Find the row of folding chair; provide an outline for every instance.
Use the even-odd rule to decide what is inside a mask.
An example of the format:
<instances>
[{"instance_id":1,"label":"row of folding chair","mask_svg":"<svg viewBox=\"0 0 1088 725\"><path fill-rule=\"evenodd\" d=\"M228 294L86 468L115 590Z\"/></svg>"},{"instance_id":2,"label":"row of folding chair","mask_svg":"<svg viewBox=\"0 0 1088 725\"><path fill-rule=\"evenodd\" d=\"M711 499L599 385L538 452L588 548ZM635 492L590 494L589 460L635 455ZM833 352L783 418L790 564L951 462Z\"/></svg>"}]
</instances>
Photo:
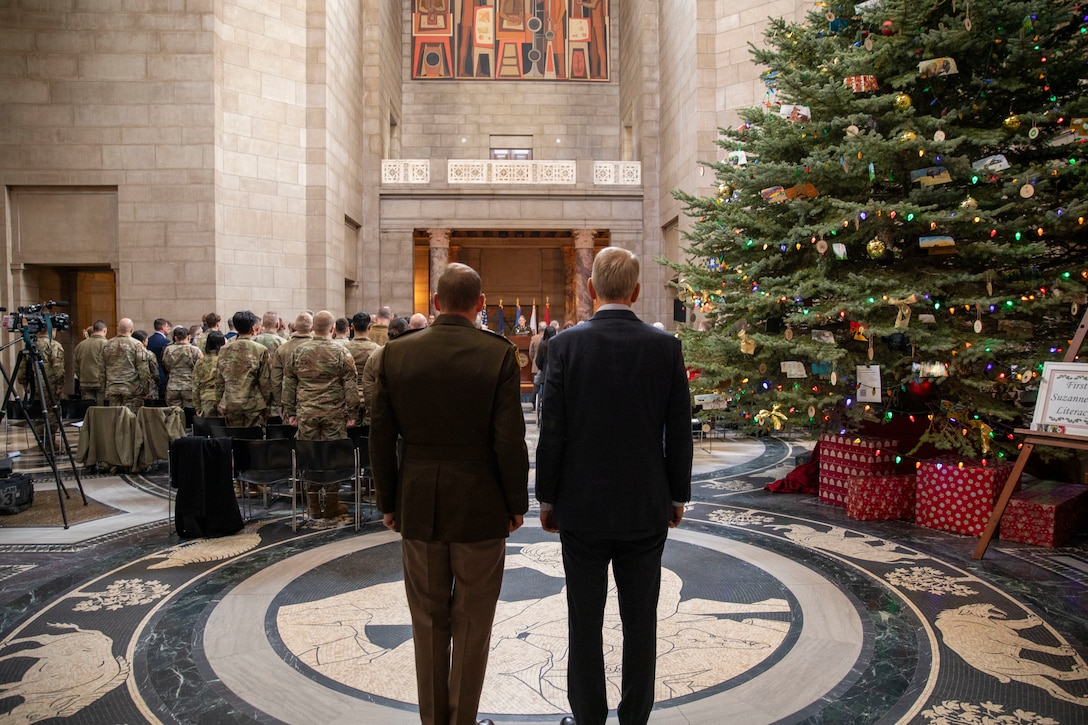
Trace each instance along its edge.
<instances>
[{"instance_id":1,"label":"row of folding chair","mask_svg":"<svg viewBox=\"0 0 1088 725\"><path fill-rule=\"evenodd\" d=\"M232 438L234 479L240 483L244 507L248 503L247 490L251 484L261 489L265 508L269 505L269 497L286 496L292 500L292 530L297 532L299 499L305 492L305 483L328 484L350 484L355 506L354 516L356 531L360 528L362 518L363 482L370 482L368 442L361 429L349 429L350 438L330 441L295 441L294 426L276 425L235 428L226 426L221 419L199 418L194 420L194 435ZM368 486L368 497L374 496Z\"/></svg>"}]
</instances>

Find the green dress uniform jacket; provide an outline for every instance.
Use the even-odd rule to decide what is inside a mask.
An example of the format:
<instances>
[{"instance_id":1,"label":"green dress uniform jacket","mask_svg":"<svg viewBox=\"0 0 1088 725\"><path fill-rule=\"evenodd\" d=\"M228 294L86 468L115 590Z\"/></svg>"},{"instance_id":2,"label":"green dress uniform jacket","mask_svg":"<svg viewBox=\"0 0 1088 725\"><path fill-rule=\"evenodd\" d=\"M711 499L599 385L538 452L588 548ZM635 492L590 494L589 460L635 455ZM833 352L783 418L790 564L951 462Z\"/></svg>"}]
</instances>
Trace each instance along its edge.
<instances>
[{"instance_id":1,"label":"green dress uniform jacket","mask_svg":"<svg viewBox=\"0 0 1088 725\"><path fill-rule=\"evenodd\" d=\"M383 347L374 405L371 413L370 450L380 512L395 512L398 528L404 538L460 543L467 543L508 537L509 517L528 511L528 458L520 396L520 375L516 351L505 338L475 328L466 318L445 313L426 329L403 334ZM403 453L398 471L397 438L403 437Z\"/></svg>"}]
</instances>

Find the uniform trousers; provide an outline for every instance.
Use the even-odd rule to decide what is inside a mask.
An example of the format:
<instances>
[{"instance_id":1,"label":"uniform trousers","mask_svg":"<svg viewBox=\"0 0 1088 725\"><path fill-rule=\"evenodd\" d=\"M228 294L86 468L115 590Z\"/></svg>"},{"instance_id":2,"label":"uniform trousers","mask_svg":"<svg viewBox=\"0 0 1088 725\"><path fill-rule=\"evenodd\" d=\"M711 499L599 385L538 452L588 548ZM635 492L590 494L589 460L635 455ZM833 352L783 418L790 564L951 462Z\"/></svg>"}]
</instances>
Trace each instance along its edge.
<instances>
[{"instance_id":1,"label":"uniform trousers","mask_svg":"<svg viewBox=\"0 0 1088 725\"><path fill-rule=\"evenodd\" d=\"M623 637L622 672L618 717L621 725L644 725L648 720L654 701L657 648L657 608L660 590L662 554L668 530L636 538L615 538L589 532L569 532L561 529L560 534L567 591L569 646L567 681L569 703L577 725L604 725L608 712L603 645L604 616L608 584L608 568L611 563L617 590Z\"/></svg>"},{"instance_id":2,"label":"uniform trousers","mask_svg":"<svg viewBox=\"0 0 1088 725\"><path fill-rule=\"evenodd\" d=\"M191 389L173 390L166 390L165 400L168 406L189 407L193 407L193 393Z\"/></svg>"},{"instance_id":3,"label":"uniform trousers","mask_svg":"<svg viewBox=\"0 0 1088 725\"><path fill-rule=\"evenodd\" d=\"M263 409L256 411L247 411L243 410L235 411L227 411L223 412L223 417L227 427L255 427L257 426L264 427L267 413L267 409Z\"/></svg>"},{"instance_id":4,"label":"uniform trousers","mask_svg":"<svg viewBox=\"0 0 1088 725\"><path fill-rule=\"evenodd\" d=\"M144 397L141 395L126 395L122 394L108 393L106 397L108 406L123 406L128 408L135 413L144 405Z\"/></svg>"},{"instance_id":5,"label":"uniform trousers","mask_svg":"<svg viewBox=\"0 0 1088 725\"><path fill-rule=\"evenodd\" d=\"M339 412L335 415L327 416L314 415L316 416L298 415L298 420L296 440L335 440L347 438L346 420L344 414Z\"/></svg>"},{"instance_id":6,"label":"uniform trousers","mask_svg":"<svg viewBox=\"0 0 1088 725\"><path fill-rule=\"evenodd\" d=\"M491 630L502 581L505 559L505 538L469 543L452 543L424 540L402 539L402 551L405 585L412 623L420 714L423 725L475 725L489 652Z\"/></svg>"}]
</instances>

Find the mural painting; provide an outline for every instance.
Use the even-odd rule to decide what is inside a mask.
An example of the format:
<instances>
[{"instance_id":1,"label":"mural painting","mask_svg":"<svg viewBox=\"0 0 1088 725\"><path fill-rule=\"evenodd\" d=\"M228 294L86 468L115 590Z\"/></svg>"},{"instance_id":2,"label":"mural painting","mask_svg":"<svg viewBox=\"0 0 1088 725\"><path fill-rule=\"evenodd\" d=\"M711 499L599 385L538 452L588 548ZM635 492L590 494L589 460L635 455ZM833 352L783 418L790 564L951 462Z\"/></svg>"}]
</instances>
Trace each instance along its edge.
<instances>
[{"instance_id":1,"label":"mural painting","mask_svg":"<svg viewBox=\"0 0 1088 725\"><path fill-rule=\"evenodd\" d=\"M417 80L455 80L478 79L519 80L608 81L610 72L608 0L412 0L412 79Z\"/></svg>"}]
</instances>

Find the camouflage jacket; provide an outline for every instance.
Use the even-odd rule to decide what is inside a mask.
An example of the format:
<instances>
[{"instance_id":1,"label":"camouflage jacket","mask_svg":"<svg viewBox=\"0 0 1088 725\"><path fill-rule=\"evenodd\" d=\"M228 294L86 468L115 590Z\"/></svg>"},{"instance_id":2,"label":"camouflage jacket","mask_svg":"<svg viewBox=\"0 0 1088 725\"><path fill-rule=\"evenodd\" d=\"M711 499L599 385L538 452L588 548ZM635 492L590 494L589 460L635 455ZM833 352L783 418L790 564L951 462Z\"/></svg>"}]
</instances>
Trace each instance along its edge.
<instances>
[{"instance_id":1,"label":"camouflage jacket","mask_svg":"<svg viewBox=\"0 0 1088 725\"><path fill-rule=\"evenodd\" d=\"M234 342L221 349L216 367L216 384L219 390L218 408L220 412L253 412L267 409L272 400L272 390L270 374L270 354L266 347L255 342L250 338L236 338Z\"/></svg>"},{"instance_id":2,"label":"camouflage jacket","mask_svg":"<svg viewBox=\"0 0 1088 725\"><path fill-rule=\"evenodd\" d=\"M359 399L355 363L343 345L329 339L318 338L297 347L284 368L282 405L285 416L295 415L309 417L339 413L344 415L346 420L355 420L359 407Z\"/></svg>"},{"instance_id":3,"label":"camouflage jacket","mask_svg":"<svg viewBox=\"0 0 1088 725\"><path fill-rule=\"evenodd\" d=\"M46 335L39 335L36 339L36 348L42 358L45 381L49 387L55 399L60 397L65 383L65 362L63 345L55 339L50 340ZM20 364L19 379L25 387L28 386L30 371L30 358L25 356Z\"/></svg>"},{"instance_id":4,"label":"camouflage jacket","mask_svg":"<svg viewBox=\"0 0 1088 725\"><path fill-rule=\"evenodd\" d=\"M271 353L275 352L277 348L285 342L284 338L273 332L262 332L253 338L254 341L265 346Z\"/></svg>"},{"instance_id":5,"label":"camouflage jacket","mask_svg":"<svg viewBox=\"0 0 1088 725\"><path fill-rule=\"evenodd\" d=\"M193 397L195 407L199 415L210 417L218 417L217 405L220 397L216 374L219 353L217 351L204 356L197 361L192 371Z\"/></svg>"},{"instance_id":6,"label":"camouflage jacket","mask_svg":"<svg viewBox=\"0 0 1088 725\"><path fill-rule=\"evenodd\" d=\"M151 388L153 384L148 358L154 361L154 355L146 350L142 344L129 335L118 335L106 342L102 348L99 387L106 394L133 396L146 394Z\"/></svg>"},{"instance_id":7,"label":"camouflage jacket","mask_svg":"<svg viewBox=\"0 0 1088 725\"><path fill-rule=\"evenodd\" d=\"M74 351L74 369L75 377L79 379L82 387L90 389L98 389L101 367L102 349L108 340L102 335L92 335L77 344Z\"/></svg>"},{"instance_id":8,"label":"camouflage jacket","mask_svg":"<svg viewBox=\"0 0 1088 725\"><path fill-rule=\"evenodd\" d=\"M360 396L362 395L361 388L363 371L367 360L372 353L380 347L376 342L366 338L356 338L346 342L345 347L351 355L355 363L357 378L357 382L360 387Z\"/></svg>"},{"instance_id":9,"label":"camouflage jacket","mask_svg":"<svg viewBox=\"0 0 1088 725\"><path fill-rule=\"evenodd\" d=\"M271 356L271 377L275 406L282 406L283 369L296 348L306 342L310 341L314 338L311 333L294 333L290 338L282 343Z\"/></svg>"},{"instance_id":10,"label":"camouflage jacket","mask_svg":"<svg viewBox=\"0 0 1088 725\"><path fill-rule=\"evenodd\" d=\"M166 389L171 391L188 390L193 387L193 373L196 364L203 356L197 348L191 344L174 342L163 350L163 366L168 375Z\"/></svg>"}]
</instances>

